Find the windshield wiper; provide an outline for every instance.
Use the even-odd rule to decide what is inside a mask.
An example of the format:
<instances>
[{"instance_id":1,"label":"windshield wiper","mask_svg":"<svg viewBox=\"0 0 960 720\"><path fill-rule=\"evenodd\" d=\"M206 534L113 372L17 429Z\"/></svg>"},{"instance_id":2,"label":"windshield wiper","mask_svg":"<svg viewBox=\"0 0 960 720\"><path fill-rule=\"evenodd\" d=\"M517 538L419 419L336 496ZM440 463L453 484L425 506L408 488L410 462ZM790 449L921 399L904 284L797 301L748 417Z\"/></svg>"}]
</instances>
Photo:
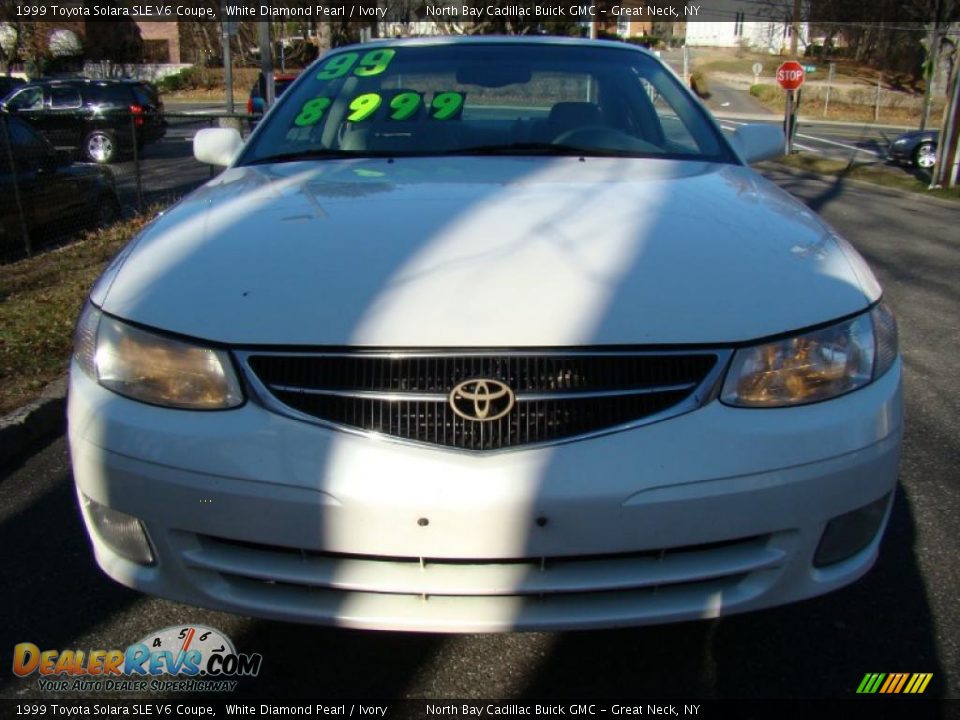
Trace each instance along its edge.
<instances>
[{"instance_id":1,"label":"windshield wiper","mask_svg":"<svg viewBox=\"0 0 960 720\"><path fill-rule=\"evenodd\" d=\"M370 157L370 153L363 153L347 151L322 149L311 149L309 150L301 150L265 156L253 159L245 163L250 165L261 164L292 162L307 160L336 159Z\"/></svg>"},{"instance_id":2,"label":"windshield wiper","mask_svg":"<svg viewBox=\"0 0 960 720\"><path fill-rule=\"evenodd\" d=\"M624 155L621 151L598 148L586 148L547 142L517 142L505 144L485 145L450 150L450 154L457 155L538 155L615 157Z\"/></svg>"},{"instance_id":3,"label":"windshield wiper","mask_svg":"<svg viewBox=\"0 0 960 720\"><path fill-rule=\"evenodd\" d=\"M585 148L546 142L518 142L505 144L494 144L444 150L422 151L351 151L316 149L295 151L270 155L250 160L244 164L250 165L289 162L307 160L416 157L427 156L510 156L539 155L584 157L588 156L605 157L631 157L621 151L601 148Z\"/></svg>"}]
</instances>

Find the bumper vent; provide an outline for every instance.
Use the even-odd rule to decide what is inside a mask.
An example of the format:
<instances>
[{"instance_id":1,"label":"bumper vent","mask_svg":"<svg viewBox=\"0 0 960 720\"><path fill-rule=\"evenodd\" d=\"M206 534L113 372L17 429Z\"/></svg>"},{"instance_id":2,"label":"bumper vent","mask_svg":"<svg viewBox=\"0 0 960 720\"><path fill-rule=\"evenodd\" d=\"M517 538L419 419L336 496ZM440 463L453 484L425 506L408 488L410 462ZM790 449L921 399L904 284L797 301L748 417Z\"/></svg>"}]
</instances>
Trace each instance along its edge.
<instances>
[{"instance_id":1,"label":"bumper vent","mask_svg":"<svg viewBox=\"0 0 960 720\"><path fill-rule=\"evenodd\" d=\"M769 546L769 534L701 545L617 554L504 559L448 559L351 555L269 545L198 535L199 545L185 553L184 560L191 568L216 572L229 582L249 581L343 592L361 592L418 596L554 596L662 589L723 580L736 584L749 574L781 566L785 556L784 551Z\"/></svg>"}]
</instances>

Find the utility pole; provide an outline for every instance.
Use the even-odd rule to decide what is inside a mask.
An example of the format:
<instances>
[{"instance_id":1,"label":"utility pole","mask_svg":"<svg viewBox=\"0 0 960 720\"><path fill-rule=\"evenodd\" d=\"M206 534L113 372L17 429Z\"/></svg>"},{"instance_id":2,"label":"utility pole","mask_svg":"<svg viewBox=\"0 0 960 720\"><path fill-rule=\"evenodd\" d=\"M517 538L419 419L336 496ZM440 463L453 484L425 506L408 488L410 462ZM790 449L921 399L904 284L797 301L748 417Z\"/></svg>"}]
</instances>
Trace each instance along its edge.
<instances>
[{"instance_id":1,"label":"utility pole","mask_svg":"<svg viewBox=\"0 0 960 720\"><path fill-rule=\"evenodd\" d=\"M919 130L924 130L929 122L935 82L939 63L940 39L940 29L943 7L943 0L937 0L935 12L930 34L925 76L925 90Z\"/></svg>"},{"instance_id":2,"label":"utility pole","mask_svg":"<svg viewBox=\"0 0 960 720\"><path fill-rule=\"evenodd\" d=\"M227 112L231 116L234 112L234 99L231 48L231 36L235 30L236 21L224 20L222 23L222 45Z\"/></svg>"},{"instance_id":3,"label":"utility pole","mask_svg":"<svg viewBox=\"0 0 960 720\"><path fill-rule=\"evenodd\" d=\"M793 0L793 7L791 25L791 33L790 52L791 58L796 58L798 53L798 48L800 25L800 14L801 0Z\"/></svg>"},{"instance_id":4,"label":"utility pole","mask_svg":"<svg viewBox=\"0 0 960 720\"><path fill-rule=\"evenodd\" d=\"M939 58L939 30L935 22L931 34L929 51L924 74L925 85L925 89L919 130L924 130L928 124L932 102L935 80Z\"/></svg>"},{"instance_id":5,"label":"utility pole","mask_svg":"<svg viewBox=\"0 0 960 720\"><path fill-rule=\"evenodd\" d=\"M265 106L265 111L271 107L275 99L275 87L273 74L272 51L270 37L269 21L263 20L258 22L259 28L259 36L261 67L261 71L264 81L263 93Z\"/></svg>"},{"instance_id":6,"label":"utility pole","mask_svg":"<svg viewBox=\"0 0 960 720\"><path fill-rule=\"evenodd\" d=\"M828 78L825 96L823 115L826 119L828 111L832 87L835 80L836 62L830 62L829 65Z\"/></svg>"},{"instance_id":7,"label":"utility pole","mask_svg":"<svg viewBox=\"0 0 960 720\"><path fill-rule=\"evenodd\" d=\"M937 163L934 168L932 187L943 187L952 188L958 186L960 171L960 62L955 62L948 86L948 101L937 149Z\"/></svg>"}]
</instances>

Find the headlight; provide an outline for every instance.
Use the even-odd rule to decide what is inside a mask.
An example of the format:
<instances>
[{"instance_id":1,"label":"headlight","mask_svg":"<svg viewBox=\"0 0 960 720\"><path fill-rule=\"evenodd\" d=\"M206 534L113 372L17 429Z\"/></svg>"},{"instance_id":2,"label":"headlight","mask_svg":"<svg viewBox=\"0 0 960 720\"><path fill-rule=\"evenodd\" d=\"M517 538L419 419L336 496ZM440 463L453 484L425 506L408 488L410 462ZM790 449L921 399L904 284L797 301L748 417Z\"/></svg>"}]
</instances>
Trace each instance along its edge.
<instances>
[{"instance_id":1,"label":"headlight","mask_svg":"<svg viewBox=\"0 0 960 720\"><path fill-rule=\"evenodd\" d=\"M885 373L893 364L897 355L897 332L894 317L886 305L878 304L869 312L825 328L789 338L738 350L735 354L721 392L721 401L727 404L744 407L779 407L805 404L833 398L864 386Z\"/></svg>"},{"instance_id":2,"label":"headlight","mask_svg":"<svg viewBox=\"0 0 960 720\"><path fill-rule=\"evenodd\" d=\"M225 409L243 404L243 394L228 354L223 351L195 345L139 329L102 314L96 307L88 302L78 321L75 336L75 359L80 368L105 387L125 396L148 403L176 408L202 410Z\"/></svg>"}]
</instances>

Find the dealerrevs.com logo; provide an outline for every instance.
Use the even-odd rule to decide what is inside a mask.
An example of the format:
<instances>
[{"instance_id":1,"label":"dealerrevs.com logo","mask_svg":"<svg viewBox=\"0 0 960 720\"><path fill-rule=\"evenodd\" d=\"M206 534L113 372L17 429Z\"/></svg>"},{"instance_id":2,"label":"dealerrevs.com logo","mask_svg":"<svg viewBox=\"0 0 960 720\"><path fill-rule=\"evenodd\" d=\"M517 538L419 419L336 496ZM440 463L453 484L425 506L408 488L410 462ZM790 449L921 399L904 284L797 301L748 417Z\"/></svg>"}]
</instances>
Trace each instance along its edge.
<instances>
[{"instance_id":1,"label":"dealerrevs.com logo","mask_svg":"<svg viewBox=\"0 0 960 720\"><path fill-rule=\"evenodd\" d=\"M249 654L237 652L231 640L219 630L199 625L169 627L150 634L125 649L90 649L41 650L37 645L28 642L17 644L14 649L13 672L18 678L38 674L38 688L45 691L145 691L222 692L235 690L238 677L256 677L260 671L262 656L258 653Z\"/></svg>"}]
</instances>

